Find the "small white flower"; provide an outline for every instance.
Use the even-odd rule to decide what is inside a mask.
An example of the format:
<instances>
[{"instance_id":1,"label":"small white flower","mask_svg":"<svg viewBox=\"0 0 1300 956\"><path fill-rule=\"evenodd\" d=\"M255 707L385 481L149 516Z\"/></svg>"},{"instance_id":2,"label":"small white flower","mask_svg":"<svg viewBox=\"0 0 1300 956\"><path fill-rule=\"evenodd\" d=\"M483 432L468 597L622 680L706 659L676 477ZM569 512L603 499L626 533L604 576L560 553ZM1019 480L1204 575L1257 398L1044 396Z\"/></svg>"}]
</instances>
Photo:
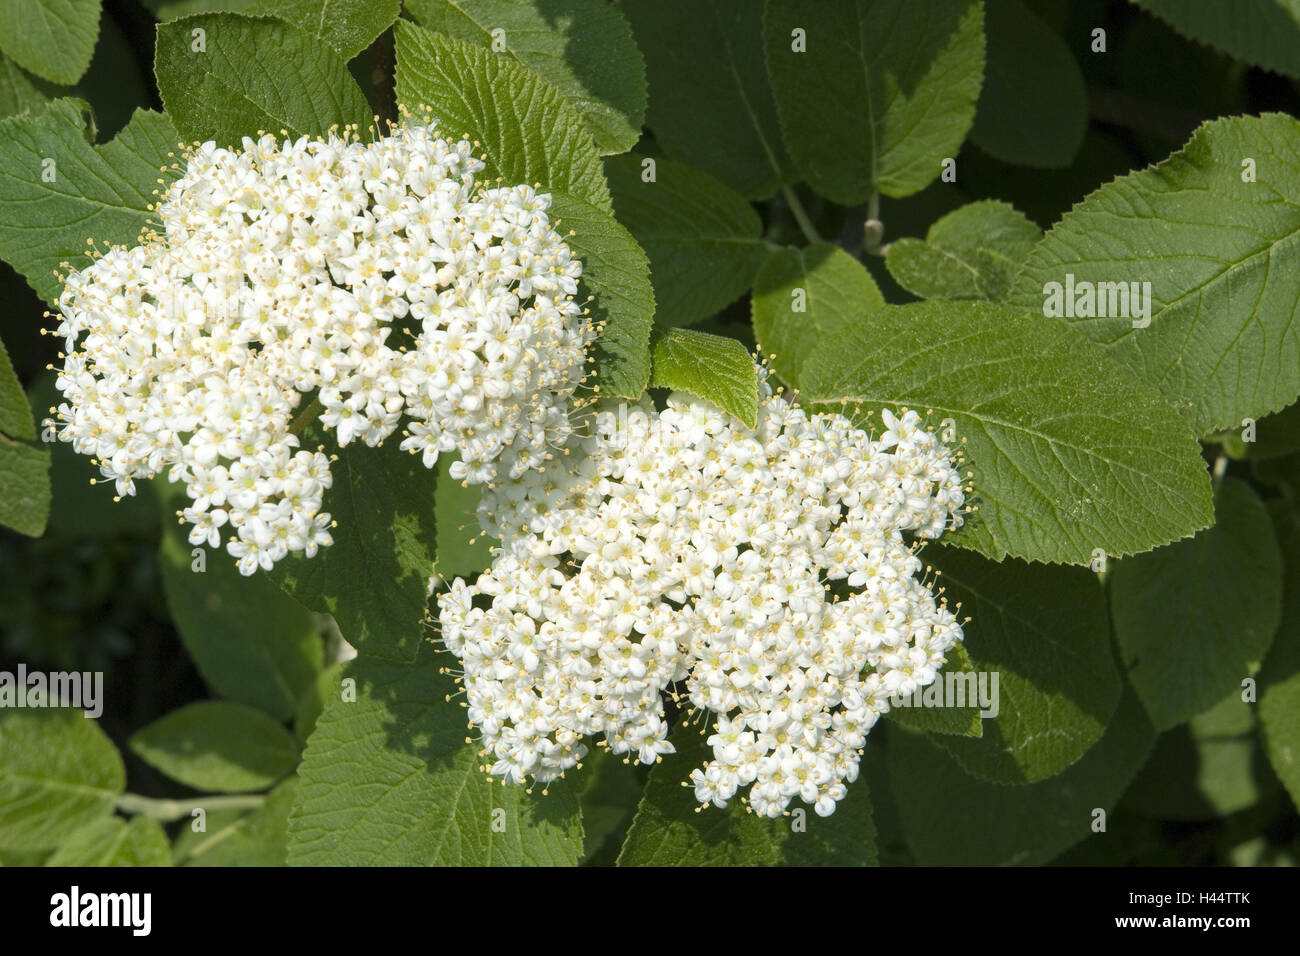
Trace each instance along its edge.
<instances>
[{"instance_id":1,"label":"small white flower","mask_svg":"<svg viewBox=\"0 0 1300 956\"><path fill-rule=\"evenodd\" d=\"M569 456L484 492L478 515L483 529L504 541L491 568L472 585L458 579L439 598L443 644L461 660L470 719L478 726L495 775L546 782L574 766L586 752L585 736L601 736L610 750L651 764L671 750L662 700L670 690L715 715L711 761L689 774L698 802L724 806L742 791L755 813L777 817L797 798L827 816L855 777L866 732L889 707L892 690L927 685L962 630L950 611L915 577L922 564L902 535L931 539L962 521L963 490L946 448L929 434L915 411L884 418L890 435L874 441L841 415L811 415L772 393L764 379L758 426L749 430L702 402L675 393L661 413L647 399L628 409L599 404L588 437L571 439ZM522 700L547 714L543 725L508 703ZM843 581L845 595L827 588L825 581Z\"/></svg>"},{"instance_id":2,"label":"small white flower","mask_svg":"<svg viewBox=\"0 0 1300 956\"><path fill-rule=\"evenodd\" d=\"M485 483L535 467L571 434L567 403L584 375L585 351L595 332L573 298L581 268L547 218L550 200L526 186L481 188L469 140L445 141L426 126L408 125L377 141L245 139L239 150L199 146L159 206L163 238L132 248L115 248L69 279L59 302L67 357L57 383L66 399L57 412L60 437L96 461L121 494L134 494L134 480L163 472L186 485L192 542L216 545L226 523L235 535L228 548L244 573L271 566L289 552L312 555L331 542L322 496L330 483L328 457L300 449L290 426L305 393L317 393L323 423L340 443L379 444L407 421L400 444L432 468L441 452L459 451L458 477Z\"/></svg>"}]
</instances>

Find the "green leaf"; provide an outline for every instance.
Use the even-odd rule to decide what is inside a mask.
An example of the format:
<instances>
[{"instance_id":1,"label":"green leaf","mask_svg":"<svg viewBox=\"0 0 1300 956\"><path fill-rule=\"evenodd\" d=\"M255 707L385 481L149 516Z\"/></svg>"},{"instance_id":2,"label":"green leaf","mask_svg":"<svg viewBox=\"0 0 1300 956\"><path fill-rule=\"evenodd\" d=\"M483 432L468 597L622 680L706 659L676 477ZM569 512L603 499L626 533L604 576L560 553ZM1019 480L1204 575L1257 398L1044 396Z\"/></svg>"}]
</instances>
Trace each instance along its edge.
<instances>
[{"instance_id":1,"label":"green leaf","mask_svg":"<svg viewBox=\"0 0 1300 956\"><path fill-rule=\"evenodd\" d=\"M1300 395L1300 288L1295 280L1300 256L1300 121L1283 114L1219 119L1201 126L1185 148L1155 167L1124 176L1100 188L1057 223L1031 253L1009 300L1034 310L1048 310L1049 283L1060 283L1063 307L1067 281L1075 288L1071 324L1164 394L1200 434L1281 409ZM1133 327L1147 318L1119 314L1125 301L1111 291L1135 283L1149 283L1149 326ZM1090 310L1085 283L1110 283ZM1243 182L1248 159L1254 164L1256 182ZM1078 316L1078 312L1100 311L1103 300L1108 317Z\"/></svg>"},{"instance_id":2,"label":"green leaf","mask_svg":"<svg viewBox=\"0 0 1300 956\"><path fill-rule=\"evenodd\" d=\"M188 866L282 866L286 865L288 820L297 786L297 777L291 777L275 787L268 795L264 805L248 813L236 815L233 819L226 819L213 812L207 815L207 832L195 834L186 829L184 843L178 838L175 850L179 861Z\"/></svg>"},{"instance_id":3,"label":"green leaf","mask_svg":"<svg viewBox=\"0 0 1300 956\"><path fill-rule=\"evenodd\" d=\"M25 395L4 345L0 341L0 433L11 437L28 441L35 441L36 435L31 408Z\"/></svg>"},{"instance_id":4,"label":"green leaf","mask_svg":"<svg viewBox=\"0 0 1300 956\"><path fill-rule=\"evenodd\" d=\"M1097 808L1109 813L1150 753L1155 734L1135 695L1126 692L1103 738L1065 772L1037 783L1010 787L979 780L966 774L945 752L922 736L891 730L888 736L889 775L908 844L918 863L928 866L1042 865L1091 834Z\"/></svg>"},{"instance_id":5,"label":"green leaf","mask_svg":"<svg viewBox=\"0 0 1300 956\"><path fill-rule=\"evenodd\" d=\"M1256 726L1255 708L1243 698L1244 686L1239 686L1233 692L1210 708L1190 718L1186 725L1193 738L1200 741L1238 737L1250 734Z\"/></svg>"},{"instance_id":6,"label":"green leaf","mask_svg":"<svg viewBox=\"0 0 1300 956\"><path fill-rule=\"evenodd\" d=\"M348 71L343 57L325 42L282 20L215 12L172 21L159 25L155 56L156 80L167 114L187 140L214 140L221 146L238 146L244 136L255 137L262 131L278 135L283 129L292 137L326 135L331 128L352 124L364 131L374 122L370 107ZM202 30L203 49L197 49L195 31Z\"/></svg>"},{"instance_id":7,"label":"green leaf","mask_svg":"<svg viewBox=\"0 0 1300 956\"><path fill-rule=\"evenodd\" d=\"M765 821L771 829L776 829L780 843L778 865L803 867L814 866L874 866L878 864L876 833L870 793L864 780L860 779L850 784L846 795L837 805L835 812L829 817L817 817L811 808L797 807L806 813L800 822L807 830L798 832L793 831L793 820ZM783 830L788 824L792 831L787 835Z\"/></svg>"},{"instance_id":8,"label":"green leaf","mask_svg":"<svg viewBox=\"0 0 1300 956\"><path fill-rule=\"evenodd\" d=\"M892 787L889 779L887 745L887 735L893 732L882 728L873 744L864 748L859 767L859 778L869 789L871 798L873 819L877 830L876 842L880 866L902 866L916 864L907 845Z\"/></svg>"},{"instance_id":9,"label":"green leaf","mask_svg":"<svg viewBox=\"0 0 1300 956\"><path fill-rule=\"evenodd\" d=\"M862 316L884 306L884 298L873 278L862 264L837 246L818 244L798 249L782 249L772 254L763 265L756 280L752 307L754 328L760 351L783 381L794 387L799 387L804 362L819 342L850 326Z\"/></svg>"},{"instance_id":10,"label":"green leaf","mask_svg":"<svg viewBox=\"0 0 1300 956\"><path fill-rule=\"evenodd\" d=\"M786 145L801 176L815 191L844 206L864 202L876 191L896 198L914 194L939 176L943 160L955 157L974 119L984 66L983 5L977 0L844 0L831 4L810 0L768 0L764 21L766 60ZM806 30L806 52L797 52L792 30Z\"/></svg>"},{"instance_id":11,"label":"green leaf","mask_svg":"<svg viewBox=\"0 0 1300 956\"><path fill-rule=\"evenodd\" d=\"M1198 42L1224 51L1237 58L1289 76L1300 77L1300 0L1238 0L1234 4L1211 3L1189 3L1184 0L1132 0L1138 5L1166 22L1182 35Z\"/></svg>"},{"instance_id":12,"label":"green leaf","mask_svg":"<svg viewBox=\"0 0 1300 956\"><path fill-rule=\"evenodd\" d=\"M551 214L574 255L583 262L583 272L579 286L595 299L588 303L599 335L594 352L597 384L602 394L636 398L645 390L650 374L650 339L656 307L646 255L631 234L608 212L578 198L558 192L552 194Z\"/></svg>"},{"instance_id":13,"label":"green leaf","mask_svg":"<svg viewBox=\"0 0 1300 956\"><path fill-rule=\"evenodd\" d=\"M489 49L499 40L497 49L517 60L554 87L578 111L602 154L621 153L631 148L640 137L645 117L647 96L644 62L625 18L604 0L407 0L407 11L422 26Z\"/></svg>"},{"instance_id":14,"label":"green leaf","mask_svg":"<svg viewBox=\"0 0 1300 956\"><path fill-rule=\"evenodd\" d=\"M1261 689L1259 697L1259 719L1269 759L1275 772L1290 794L1293 802L1300 808L1300 517L1293 506L1279 503L1272 508L1279 544L1285 560L1283 593L1284 601L1279 635L1258 676Z\"/></svg>"},{"instance_id":15,"label":"green leaf","mask_svg":"<svg viewBox=\"0 0 1300 956\"><path fill-rule=\"evenodd\" d=\"M323 711L327 697L336 690L345 661L339 660L318 672L300 697L293 724L295 737L303 744L308 740L317 720Z\"/></svg>"},{"instance_id":16,"label":"green leaf","mask_svg":"<svg viewBox=\"0 0 1300 956\"><path fill-rule=\"evenodd\" d=\"M139 110L116 138L100 146L91 145L82 101L66 98L55 100L36 115L10 117L0 122L0 257L19 271L46 302L55 302L63 285L56 276L65 260L80 269L89 263L87 239L116 244L134 244L149 222L148 207L164 187L158 183L170 175L159 170L169 162L167 152L177 149L177 133L166 115Z\"/></svg>"},{"instance_id":17,"label":"green leaf","mask_svg":"<svg viewBox=\"0 0 1300 956\"><path fill-rule=\"evenodd\" d=\"M1124 806L1160 820L1211 820L1244 810L1258 802L1261 792L1257 774L1264 759L1253 731L1255 723L1253 705L1243 702L1239 689L1208 711L1161 735L1147 764L1125 795Z\"/></svg>"},{"instance_id":18,"label":"green leaf","mask_svg":"<svg viewBox=\"0 0 1300 956\"><path fill-rule=\"evenodd\" d=\"M50 850L28 851L19 851L0 849L0 867L31 867L42 866L51 854Z\"/></svg>"},{"instance_id":19,"label":"green leaf","mask_svg":"<svg viewBox=\"0 0 1300 956\"><path fill-rule=\"evenodd\" d=\"M1060 168L1071 165L1081 145L1088 125L1088 103L1083 77L1073 53L1060 36L1019 0L986 0L987 66L970 139L983 150L1003 162L1037 167Z\"/></svg>"},{"instance_id":20,"label":"green leaf","mask_svg":"<svg viewBox=\"0 0 1300 956\"><path fill-rule=\"evenodd\" d=\"M159 555L164 591L174 624L200 674L222 697L258 708L280 720L291 717L323 661L322 640L311 614L262 574L245 577L238 572L229 554L198 547L203 559L202 571L195 571L194 547L187 542L186 528L171 520L165 522Z\"/></svg>"},{"instance_id":21,"label":"green leaf","mask_svg":"<svg viewBox=\"0 0 1300 956\"><path fill-rule=\"evenodd\" d=\"M890 720L914 731L978 738L983 735L983 721L980 714L978 691L978 675L966 649L962 644L954 644L947 652L946 662L932 688L943 688L942 706L914 706L909 697L907 706L894 705L888 713ZM969 706L955 706L956 695L962 695L962 699L976 702ZM968 684L969 678L955 676L969 673L975 675L976 684ZM950 674L954 676L951 682L946 678ZM932 556L934 552L928 552L926 557ZM966 634L971 633L968 625Z\"/></svg>"},{"instance_id":22,"label":"green leaf","mask_svg":"<svg viewBox=\"0 0 1300 956\"><path fill-rule=\"evenodd\" d=\"M73 832L46 861L44 865L62 867L154 867L171 865L171 853L166 835L158 822L147 817L136 817L127 822L116 816L100 818Z\"/></svg>"},{"instance_id":23,"label":"green leaf","mask_svg":"<svg viewBox=\"0 0 1300 956\"><path fill-rule=\"evenodd\" d=\"M49 99L45 94L23 71L13 60L0 53L0 117L39 110Z\"/></svg>"},{"instance_id":24,"label":"green leaf","mask_svg":"<svg viewBox=\"0 0 1300 956\"><path fill-rule=\"evenodd\" d=\"M119 752L99 726L80 711L67 709L21 710L6 707L0 710L0 845L5 850L42 850L58 846L73 830L110 814L125 785L125 772Z\"/></svg>"},{"instance_id":25,"label":"green leaf","mask_svg":"<svg viewBox=\"0 0 1300 956\"><path fill-rule=\"evenodd\" d=\"M961 603L961 615L971 617L964 627L964 644L974 670L986 674L987 687L992 690L992 674L998 674L994 704L998 713L984 720L980 739L946 736L936 741L972 775L996 783L1031 783L1055 775L1074 763L1100 740L1118 705L1122 687L1111 646L1109 622L1102 587L1090 569L1033 565L1007 559L1000 564L957 549L929 548L923 558L938 569L948 603Z\"/></svg>"},{"instance_id":26,"label":"green leaf","mask_svg":"<svg viewBox=\"0 0 1300 956\"><path fill-rule=\"evenodd\" d=\"M0 341L0 524L35 538L44 532L49 513L51 495L49 469L50 465L50 451L25 443L36 438L31 410L3 344Z\"/></svg>"},{"instance_id":27,"label":"green leaf","mask_svg":"<svg viewBox=\"0 0 1300 956\"><path fill-rule=\"evenodd\" d=\"M348 60L362 52L394 22L401 12L401 0L141 0L163 22L196 14L221 12L275 17L300 27L310 35L327 43Z\"/></svg>"},{"instance_id":28,"label":"green leaf","mask_svg":"<svg viewBox=\"0 0 1300 956\"><path fill-rule=\"evenodd\" d=\"M129 744L132 751L151 766L172 778L196 789L219 792L239 792L265 789L292 771L298 760L298 746L292 735L280 724L260 710L230 702L202 701L186 705L165 715L131 737Z\"/></svg>"},{"instance_id":29,"label":"green leaf","mask_svg":"<svg viewBox=\"0 0 1300 956\"><path fill-rule=\"evenodd\" d=\"M498 542L481 530L477 517L477 509L483 490L481 485L470 485L452 478L449 472L451 456L445 454L439 458L435 497L437 551L433 575L449 582L457 578L473 579L492 564L492 548Z\"/></svg>"},{"instance_id":30,"label":"green leaf","mask_svg":"<svg viewBox=\"0 0 1300 956\"><path fill-rule=\"evenodd\" d=\"M79 79L89 66L99 32L100 0L21 0L0 4L0 50L24 68L53 83L70 86Z\"/></svg>"},{"instance_id":31,"label":"green leaf","mask_svg":"<svg viewBox=\"0 0 1300 956\"><path fill-rule=\"evenodd\" d=\"M1010 205L992 199L965 205L937 220L929 229L925 240L902 238L889 244L886 256L886 265L894 279L906 290L923 299L981 299L997 301L1005 298L1031 249L1042 236L1038 227Z\"/></svg>"},{"instance_id":32,"label":"green leaf","mask_svg":"<svg viewBox=\"0 0 1300 956\"><path fill-rule=\"evenodd\" d=\"M726 3L699 4L693 0L658 0L654 4L629 0L620 6L631 22L639 46L645 57L649 89L647 120L657 142L670 156L704 170L750 199L767 198L792 179L791 165L784 146L762 55L763 0L730 0Z\"/></svg>"},{"instance_id":33,"label":"green leaf","mask_svg":"<svg viewBox=\"0 0 1300 956\"><path fill-rule=\"evenodd\" d=\"M335 542L311 559L290 555L278 563L272 574L282 587L308 608L333 614L346 640L366 653L395 660L412 660L422 636L421 621L426 613L429 578L434 566L435 530L434 493L435 473L423 467L419 458L401 450L396 439L372 449L357 441L338 451L338 459L332 466L333 487L325 495L324 507L339 524L331 532Z\"/></svg>"},{"instance_id":34,"label":"green leaf","mask_svg":"<svg viewBox=\"0 0 1300 956\"><path fill-rule=\"evenodd\" d=\"M576 109L555 88L516 61L455 38L426 30L401 20L396 26L396 95L399 103L414 111L424 104L430 107L444 135L455 137L465 134L482 145L487 167L479 176L486 181L501 175L508 184L540 184L544 191L560 190L609 212L610 200L596 145Z\"/></svg>"},{"instance_id":35,"label":"green leaf","mask_svg":"<svg viewBox=\"0 0 1300 956\"><path fill-rule=\"evenodd\" d=\"M240 831L242 821L254 811L249 810L216 808L205 810L202 817L193 815L184 820L178 833L172 843L171 852L172 862L176 865L202 865L201 861L194 858L196 852L209 850L224 840L232 837ZM294 782L297 778L289 778L283 785ZM202 826L201 830L194 830L195 826ZM281 865L284 861L282 854Z\"/></svg>"},{"instance_id":36,"label":"green leaf","mask_svg":"<svg viewBox=\"0 0 1300 956\"><path fill-rule=\"evenodd\" d=\"M583 865L610 865L615 861L643 791L648 773L642 765L613 755L607 748L596 747L583 759L580 775L572 784L579 792L584 836Z\"/></svg>"},{"instance_id":37,"label":"green leaf","mask_svg":"<svg viewBox=\"0 0 1300 956\"><path fill-rule=\"evenodd\" d=\"M361 53L397 19L401 11L401 0L256 0L246 12L273 15L293 24L299 25L313 37L324 41L340 53L345 60L349 60Z\"/></svg>"},{"instance_id":38,"label":"green leaf","mask_svg":"<svg viewBox=\"0 0 1300 956\"><path fill-rule=\"evenodd\" d=\"M289 822L289 863L299 865L573 865L582 855L582 829L576 799L563 779L552 783L547 794L502 784L482 770L478 745L467 743L465 713L457 701L446 699L455 689L450 677L437 673L444 660L424 644L415 664L393 664L361 655L347 667L345 679L355 682L355 700L348 700L336 686L309 741L299 773L300 784Z\"/></svg>"},{"instance_id":39,"label":"green leaf","mask_svg":"<svg viewBox=\"0 0 1300 956\"><path fill-rule=\"evenodd\" d=\"M685 325L712 316L749 289L768 249L761 238L762 224L755 210L744 198L711 176L672 160L629 155L605 161L616 215L641 245L649 258L656 303L655 323L663 328ZM646 183L644 162L653 163L654 179Z\"/></svg>"},{"instance_id":40,"label":"green leaf","mask_svg":"<svg viewBox=\"0 0 1300 956\"><path fill-rule=\"evenodd\" d=\"M1271 644L1278 629L1282 596L1282 561L1268 512L1248 484L1228 477L1216 495L1216 524L1188 541L1119 562L1113 569L1109 581L1115 633L1130 679L1158 729L1168 729L1213 706L1253 673Z\"/></svg>"},{"instance_id":41,"label":"green leaf","mask_svg":"<svg viewBox=\"0 0 1300 956\"><path fill-rule=\"evenodd\" d=\"M654 365L651 386L688 392L728 412L752 428L756 425L759 400L758 389L758 370L753 357L740 342L734 339L688 329L668 329L657 337L653 351Z\"/></svg>"},{"instance_id":42,"label":"green leaf","mask_svg":"<svg viewBox=\"0 0 1300 956\"><path fill-rule=\"evenodd\" d=\"M673 731L672 740L678 751L651 769L650 777L617 863L621 866L863 866L877 863L870 795L863 780L856 780L830 816L822 818L797 800L788 816L772 819L755 816L737 796L724 810L709 805L698 813L693 788L683 785L692 770L713 756L700 727L682 723Z\"/></svg>"},{"instance_id":43,"label":"green leaf","mask_svg":"<svg viewBox=\"0 0 1300 956\"><path fill-rule=\"evenodd\" d=\"M956 441L963 441L978 511L968 515L966 527L943 538L999 560L1008 555L1028 560L1085 564L1095 559L1098 550L1113 555L1136 553L1185 536L1208 525L1213 517L1209 478L1191 432L1159 396L1108 361L1103 352L1054 319L993 304L926 302L879 310L822 344L806 361L801 383L806 397L829 402L862 401L869 410L888 405L933 410L932 424L944 431L943 421L951 418Z\"/></svg>"},{"instance_id":44,"label":"green leaf","mask_svg":"<svg viewBox=\"0 0 1300 956\"><path fill-rule=\"evenodd\" d=\"M25 443L13 441L0 434L0 524L31 537L38 537L43 534L49 517L51 495L49 471L50 467L50 454L48 450Z\"/></svg>"},{"instance_id":45,"label":"green leaf","mask_svg":"<svg viewBox=\"0 0 1300 956\"><path fill-rule=\"evenodd\" d=\"M139 0L143 5L152 11L161 23L196 14L218 12L253 13L260 0Z\"/></svg>"}]
</instances>

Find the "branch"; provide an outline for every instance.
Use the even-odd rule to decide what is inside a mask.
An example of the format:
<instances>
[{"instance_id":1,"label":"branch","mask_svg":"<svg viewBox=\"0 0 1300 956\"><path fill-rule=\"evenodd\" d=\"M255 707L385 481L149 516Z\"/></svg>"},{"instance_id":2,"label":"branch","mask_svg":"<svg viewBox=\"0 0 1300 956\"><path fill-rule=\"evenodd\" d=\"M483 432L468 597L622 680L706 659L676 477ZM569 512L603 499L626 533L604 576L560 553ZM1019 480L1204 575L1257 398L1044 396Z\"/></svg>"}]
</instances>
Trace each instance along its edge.
<instances>
[{"instance_id":1,"label":"branch","mask_svg":"<svg viewBox=\"0 0 1300 956\"><path fill-rule=\"evenodd\" d=\"M818 233L804 207L792 189L787 186L782 188L782 193L796 223L810 244L818 244L824 241Z\"/></svg>"},{"instance_id":2,"label":"branch","mask_svg":"<svg viewBox=\"0 0 1300 956\"><path fill-rule=\"evenodd\" d=\"M126 814L139 814L164 822L181 819L191 815L196 808L208 811L242 809L254 809L262 806L266 799L266 794L247 794L224 796L216 796L194 800L176 800L152 798L126 792L117 798L115 807Z\"/></svg>"}]
</instances>

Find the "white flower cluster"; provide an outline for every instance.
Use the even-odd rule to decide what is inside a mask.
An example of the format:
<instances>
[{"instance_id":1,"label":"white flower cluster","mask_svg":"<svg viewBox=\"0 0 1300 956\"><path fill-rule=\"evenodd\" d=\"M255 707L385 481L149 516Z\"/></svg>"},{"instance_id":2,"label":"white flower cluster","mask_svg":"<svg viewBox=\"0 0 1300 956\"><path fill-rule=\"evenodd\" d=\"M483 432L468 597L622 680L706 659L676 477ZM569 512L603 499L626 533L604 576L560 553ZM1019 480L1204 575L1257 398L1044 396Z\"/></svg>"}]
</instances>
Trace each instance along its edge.
<instances>
[{"instance_id":1,"label":"white flower cluster","mask_svg":"<svg viewBox=\"0 0 1300 956\"><path fill-rule=\"evenodd\" d=\"M301 449L290 425L305 393L317 393L321 419L343 446L357 438L374 447L408 419L401 445L432 467L441 452L458 451L454 475L479 483L535 468L569 435L568 400L584 374L592 323L573 300L581 267L548 220L550 197L525 186L480 188L474 174L483 168L466 140L447 142L428 126L412 124L370 144L335 136L322 140L245 139L240 151L202 145L157 210L165 233L132 248L115 247L67 281L60 303L67 354L57 384L67 401L58 408L62 438L93 457L121 494L133 493L133 480L169 470L188 490L192 542L218 545L225 524L234 532L227 546L245 575L292 552L311 554L330 542L330 516L319 511L331 478L326 455Z\"/></svg>"},{"instance_id":2,"label":"white flower cluster","mask_svg":"<svg viewBox=\"0 0 1300 956\"><path fill-rule=\"evenodd\" d=\"M809 415L764 384L757 428L750 429L703 402L675 393L660 412L646 400L629 410L599 405L592 434L572 458L485 492L479 515L483 528L504 540L492 567L472 585L458 579L439 598L442 641L460 662L470 721L481 730L493 773L521 783L528 775L543 783L572 767L587 753L584 737L601 734L611 750L651 763L674 749L667 739L663 695L684 693L694 707L715 713L711 761L690 774L698 801L723 806L746 786L750 809L777 817L796 795L827 816L855 777L867 733L895 696L929 684L962 630L954 616L916 576L922 563L904 537L933 538L962 522L963 487L947 450L914 412L882 415L887 429L875 440L840 414Z\"/></svg>"}]
</instances>

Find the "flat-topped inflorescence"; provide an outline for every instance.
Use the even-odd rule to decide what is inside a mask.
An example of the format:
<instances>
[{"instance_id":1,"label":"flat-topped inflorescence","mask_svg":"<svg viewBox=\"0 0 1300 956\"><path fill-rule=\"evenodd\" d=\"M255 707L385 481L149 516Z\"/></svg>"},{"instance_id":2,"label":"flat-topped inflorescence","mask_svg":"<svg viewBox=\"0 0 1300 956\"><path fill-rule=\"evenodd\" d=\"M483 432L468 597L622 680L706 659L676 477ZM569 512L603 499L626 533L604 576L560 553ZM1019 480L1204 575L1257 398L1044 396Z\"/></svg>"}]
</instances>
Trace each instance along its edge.
<instances>
[{"instance_id":1,"label":"flat-topped inflorescence","mask_svg":"<svg viewBox=\"0 0 1300 956\"><path fill-rule=\"evenodd\" d=\"M492 772L515 782L551 780L583 759L589 736L600 735L612 750L651 763L670 752L664 698L683 694L696 711L712 713L712 760L689 775L698 801L724 806L746 787L749 807L760 815L779 816L796 796L828 815L856 775L865 736L896 696L932 683L948 649L962 638L961 625L917 575L923 568L911 539L932 539L962 522L964 491L949 451L913 412L881 414L887 429L874 440L841 414L812 414L773 392L764 380L757 427L751 429L701 401L676 392L660 412L646 399L630 408L598 404L590 437L572 439L574 455L485 492L478 513L484 530L504 540L491 568L471 584L458 579L439 597L441 638L460 663L470 722L480 730Z\"/></svg>"},{"instance_id":2,"label":"flat-topped inflorescence","mask_svg":"<svg viewBox=\"0 0 1300 956\"><path fill-rule=\"evenodd\" d=\"M570 435L569 400L583 378L592 323L574 299L581 267L548 219L550 198L526 185L483 188L474 178L483 168L467 139L446 141L427 125L408 124L369 144L350 136L280 142L268 134L235 150L198 145L157 209L161 231L134 248L113 247L84 270L70 274L59 303L67 355L57 383L66 400L56 409L61 438L96 461L121 494L133 493L133 480L166 472L187 487L192 542L217 545L226 524L233 535L226 544L246 575L295 551L310 555L330 542L330 516L320 511L331 477L326 454L300 448L297 432L315 414L342 446L356 440L377 446L405 421L401 445L432 467L441 453L456 452L452 475L476 483L521 476ZM312 393L316 404L300 413L301 396Z\"/></svg>"}]
</instances>

